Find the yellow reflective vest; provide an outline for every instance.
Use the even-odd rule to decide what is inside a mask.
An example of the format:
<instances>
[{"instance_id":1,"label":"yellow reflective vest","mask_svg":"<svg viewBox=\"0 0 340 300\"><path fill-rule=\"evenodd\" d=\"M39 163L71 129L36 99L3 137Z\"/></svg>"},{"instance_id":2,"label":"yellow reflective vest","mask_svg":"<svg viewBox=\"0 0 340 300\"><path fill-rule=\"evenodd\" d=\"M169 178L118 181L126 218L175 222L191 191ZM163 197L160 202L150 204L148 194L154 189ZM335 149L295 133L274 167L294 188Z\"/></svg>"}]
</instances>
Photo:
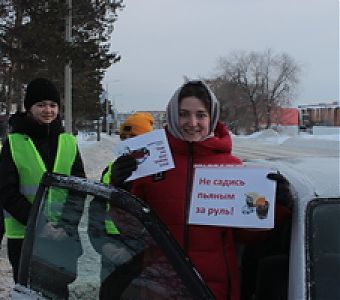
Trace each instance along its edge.
<instances>
[{"instance_id":1,"label":"yellow reflective vest","mask_svg":"<svg viewBox=\"0 0 340 300\"><path fill-rule=\"evenodd\" d=\"M107 234L120 234L119 231L112 221L109 217L110 204L108 203L107 202L106 208L105 227ZM107 172L102 176L102 181L103 183L108 185L110 184L110 180L112 167L112 163L113 162L109 163Z\"/></svg>"},{"instance_id":2,"label":"yellow reflective vest","mask_svg":"<svg viewBox=\"0 0 340 300\"><path fill-rule=\"evenodd\" d=\"M16 133L11 133L8 137L12 157L18 171L19 176L20 192L27 198L29 202L33 203L34 198L42 176L47 170L45 165L31 138L24 134ZM76 157L77 149L76 139L73 135L66 133L59 134L57 152L53 168L53 172L70 176L72 167ZM48 217L51 222L57 222L60 215L61 210L66 198L66 191L61 189L53 188L48 194L47 213ZM15 219L7 212L5 212L5 226L6 230L5 235L9 238L24 238L25 226Z\"/></svg>"}]
</instances>

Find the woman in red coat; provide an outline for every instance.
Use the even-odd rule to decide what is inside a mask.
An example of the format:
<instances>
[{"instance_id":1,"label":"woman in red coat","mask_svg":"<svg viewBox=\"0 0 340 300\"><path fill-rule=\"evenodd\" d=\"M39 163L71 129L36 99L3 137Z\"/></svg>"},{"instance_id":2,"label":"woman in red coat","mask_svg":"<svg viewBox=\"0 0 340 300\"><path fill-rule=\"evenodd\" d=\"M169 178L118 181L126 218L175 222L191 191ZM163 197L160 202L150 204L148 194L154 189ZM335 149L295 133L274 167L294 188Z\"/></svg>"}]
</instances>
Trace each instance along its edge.
<instances>
[{"instance_id":1,"label":"woman in red coat","mask_svg":"<svg viewBox=\"0 0 340 300\"><path fill-rule=\"evenodd\" d=\"M260 232L213 226L188 225L188 219L193 177L193 165L198 164L223 164L238 165L242 163L240 159L232 155L232 143L228 130L223 124L218 122L219 114L219 104L216 98L206 84L200 81L189 81L177 90L167 106L167 137L174 160L175 168L159 174L142 178L134 181L132 191L136 195L145 201L159 216L169 229L201 275L217 299L240 299L240 288L239 271L235 245L236 241L249 241L258 238L264 232Z\"/></svg>"}]
</instances>

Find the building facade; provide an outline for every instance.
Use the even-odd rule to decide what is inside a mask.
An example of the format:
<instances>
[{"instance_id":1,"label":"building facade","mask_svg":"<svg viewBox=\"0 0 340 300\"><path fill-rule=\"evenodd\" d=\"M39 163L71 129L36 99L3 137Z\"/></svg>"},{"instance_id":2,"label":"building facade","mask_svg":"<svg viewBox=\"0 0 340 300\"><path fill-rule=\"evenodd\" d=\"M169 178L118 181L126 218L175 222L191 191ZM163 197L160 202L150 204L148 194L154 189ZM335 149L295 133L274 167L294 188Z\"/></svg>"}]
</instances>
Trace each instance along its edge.
<instances>
[{"instance_id":1,"label":"building facade","mask_svg":"<svg viewBox=\"0 0 340 300\"><path fill-rule=\"evenodd\" d=\"M299 126L303 128L310 128L314 126L331 126L340 127L340 102L333 102L331 103L325 103L305 105L298 105L299 113Z\"/></svg>"}]
</instances>

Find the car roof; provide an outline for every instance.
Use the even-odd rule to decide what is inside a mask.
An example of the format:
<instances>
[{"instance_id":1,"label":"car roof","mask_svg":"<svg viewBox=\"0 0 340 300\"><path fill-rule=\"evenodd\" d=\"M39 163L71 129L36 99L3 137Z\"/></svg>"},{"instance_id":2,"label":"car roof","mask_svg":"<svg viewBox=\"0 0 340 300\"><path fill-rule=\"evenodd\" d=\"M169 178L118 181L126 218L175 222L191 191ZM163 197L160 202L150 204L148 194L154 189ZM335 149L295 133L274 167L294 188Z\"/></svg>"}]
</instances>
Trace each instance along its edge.
<instances>
[{"instance_id":1,"label":"car roof","mask_svg":"<svg viewBox=\"0 0 340 300\"><path fill-rule=\"evenodd\" d=\"M273 168L273 170L277 170L285 176L290 183L293 193L296 193L297 198L301 201L308 201L312 198L320 197L323 198L329 198L340 197L340 157L300 157L298 158L284 158L268 160L262 159L264 160L258 159L249 161L245 164L254 165L260 165Z\"/></svg>"}]
</instances>

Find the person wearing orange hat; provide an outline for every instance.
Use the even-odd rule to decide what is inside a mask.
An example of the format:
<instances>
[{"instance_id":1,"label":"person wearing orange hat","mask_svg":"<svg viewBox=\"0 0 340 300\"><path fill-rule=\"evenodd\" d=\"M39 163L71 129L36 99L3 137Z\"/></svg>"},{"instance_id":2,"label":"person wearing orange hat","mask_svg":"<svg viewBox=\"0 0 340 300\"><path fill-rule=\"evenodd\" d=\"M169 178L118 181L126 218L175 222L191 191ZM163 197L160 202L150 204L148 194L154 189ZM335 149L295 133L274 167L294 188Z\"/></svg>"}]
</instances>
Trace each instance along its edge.
<instances>
[{"instance_id":1,"label":"person wearing orange hat","mask_svg":"<svg viewBox=\"0 0 340 300\"><path fill-rule=\"evenodd\" d=\"M150 113L144 112L137 112L127 117L120 127L120 140L124 140L128 138L136 136L152 131L154 123L154 119L152 115Z\"/></svg>"},{"instance_id":2,"label":"person wearing orange hat","mask_svg":"<svg viewBox=\"0 0 340 300\"><path fill-rule=\"evenodd\" d=\"M110 184L115 186L129 190L128 184L125 183L125 181L132 173L137 167L135 159L128 155L129 156L121 156L115 161L107 166L102 173L101 181L106 184ZM120 129L120 139L123 140L137 136L142 134L147 133L153 130L154 118L150 113L144 112L137 112L127 117L125 121L121 124Z\"/></svg>"},{"instance_id":3,"label":"person wearing orange hat","mask_svg":"<svg viewBox=\"0 0 340 300\"><path fill-rule=\"evenodd\" d=\"M110 184L120 188L129 189L125 181L132 173L137 167L136 160L129 156L125 156L123 155L115 161L107 166L102 173L101 182L106 184ZM147 133L153 130L154 120L153 116L149 113L145 112L137 112L127 117L120 127L120 139L123 140Z\"/></svg>"},{"instance_id":4,"label":"person wearing orange hat","mask_svg":"<svg viewBox=\"0 0 340 300\"><path fill-rule=\"evenodd\" d=\"M96 251L101 254L101 284L99 294L99 300L115 299L119 299L129 282L140 273L140 265L137 261L127 262L120 268L113 270L110 257L119 253L120 249L112 243L113 238L120 239L120 233L112 221L109 216L110 205L106 205L101 202L94 199L90 204L89 213L89 236L92 244ZM132 172L137 169L136 159L129 155L123 155L114 161L109 163L102 173L101 180L102 183L115 186L129 191L131 187L131 182L125 182L126 179L131 176ZM147 133L153 130L154 120L153 116L149 113L145 112L136 112L126 118L120 127L120 139L123 140ZM100 229L99 232L95 216L99 213L105 215L104 230Z\"/></svg>"}]
</instances>

